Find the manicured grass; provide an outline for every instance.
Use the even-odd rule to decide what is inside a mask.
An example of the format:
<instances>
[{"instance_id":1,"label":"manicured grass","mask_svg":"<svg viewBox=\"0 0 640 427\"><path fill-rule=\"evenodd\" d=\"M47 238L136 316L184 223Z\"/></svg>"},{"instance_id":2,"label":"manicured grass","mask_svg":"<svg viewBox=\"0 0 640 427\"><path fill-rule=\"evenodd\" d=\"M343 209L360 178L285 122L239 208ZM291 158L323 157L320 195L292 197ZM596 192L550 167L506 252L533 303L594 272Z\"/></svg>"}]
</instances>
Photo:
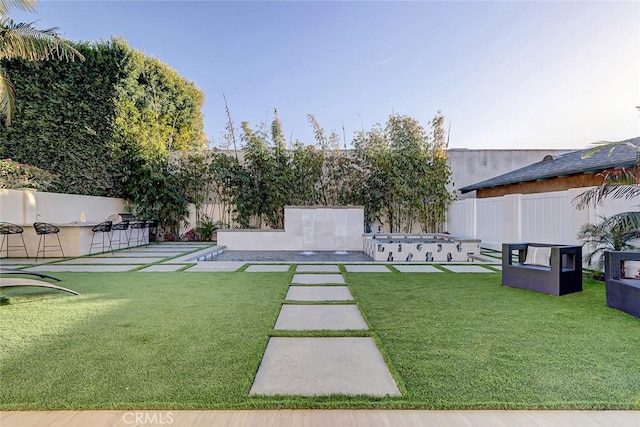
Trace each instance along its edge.
<instances>
[{"instance_id":1,"label":"manicured grass","mask_svg":"<svg viewBox=\"0 0 640 427\"><path fill-rule=\"evenodd\" d=\"M78 297L40 291L40 300L32 293L27 302L18 297L10 297L11 304L0 307L1 324L0 333L0 405L1 409L199 407L236 405L244 400L251 385L291 278L291 274L201 273L57 273L64 285L81 293Z\"/></svg>"},{"instance_id":2,"label":"manicured grass","mask_svg":"<svg viewBox=\"0 0 640 427\"><path fill-rule=\"evenodd\" d=\"M584 292L558 297L500 286L500 274L442 274L402 274L401 279L387 275L347 275L349 286L380 342L383 353L403 389L409 407L438 408L640 408L640 320L605 305L604 286L601 282L585 281Z\"/></svg>"},{"instance_id":3,"label":"manicured grass","mask_svg":"<svg viewBox=\"0 0 640 427\"><path fill-rule=\"evenodd\" d=\"M280 332L272 329L293 273L282 273L56 273L64 286L81 292L80 297L41 289L3 289L11 304L0 307L0 409L281 408L640 408L640 320L605 306L603 284L585 281L585 292L558 298L500 286L500 274L473 274L345 273L346 281L372 330L355 333ZM403 392L401 398L372 398L364 396L284 397L254 397L247 394L270 336L374 336Z\"/></svg>"}]
</instances>

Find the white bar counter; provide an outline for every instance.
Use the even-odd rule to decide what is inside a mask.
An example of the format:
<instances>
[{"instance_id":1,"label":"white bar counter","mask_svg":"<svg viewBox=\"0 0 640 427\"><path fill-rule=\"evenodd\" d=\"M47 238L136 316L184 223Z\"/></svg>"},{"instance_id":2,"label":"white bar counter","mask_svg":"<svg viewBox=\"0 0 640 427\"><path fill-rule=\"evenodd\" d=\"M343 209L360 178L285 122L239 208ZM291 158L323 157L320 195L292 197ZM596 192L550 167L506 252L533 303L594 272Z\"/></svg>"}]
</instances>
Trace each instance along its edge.
<instances>
[{"instance_id":1,"label":"white bar counter","mask_svg":"<svg viewBox=\"0 0 640 427\"><path fill-rule=\"evenodd\" d=\"M89 222L51 223L60 229L58 236L60 240L65 257L75 257L89 254L93 235L92 228L100 222L95 221ZM38 247L40 236L36 234L33 224L24 225L20 225L24 230L23 234L29 257L35 258ZM21 243L19 235L8 235L12 248L9 253L9 258L14 258L25 257L24 251L19 248L12 247ZM91 251L93 254L103 252L108 250L108 242L105 238L105 248L102 247L103 237L101 232L97 232L95 236L93 249ZM63 255L58 251L54 251L50 247L45 254L47 258L59 258ZM47 245L53 244L57 244L57 240L54 234L46 234ZM127 240L122 230L122 239L119 248L123 249L127 247ZM112 238L118 239L119 231L110 233ZM147 239L148 227L139 231L144 231L145 240ZM134 236L139 230L127 230L127 234L133 231ZM0 257L6 257L6 252L4 249ZM117 243L113 249L118 250ZM42 254L37 257L40 259Z\"/></svg>"}]
</instances>

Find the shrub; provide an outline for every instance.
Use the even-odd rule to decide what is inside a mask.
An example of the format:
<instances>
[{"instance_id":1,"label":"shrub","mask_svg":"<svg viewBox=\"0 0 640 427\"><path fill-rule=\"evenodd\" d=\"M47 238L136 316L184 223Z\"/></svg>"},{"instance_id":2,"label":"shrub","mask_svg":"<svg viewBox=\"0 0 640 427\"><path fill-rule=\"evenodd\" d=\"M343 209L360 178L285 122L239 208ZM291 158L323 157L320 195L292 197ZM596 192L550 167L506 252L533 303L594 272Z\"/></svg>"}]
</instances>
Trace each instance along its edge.
<instances>
[{"instance_id":1,"label":"shrub","mask_svg":"<svg viewBox=\"0 0 640 427\"><path fill-rule=\"evenodd\" d=\"M15 162L9 159L0 159L0 188L9 189L31 188L42 191L46 191L54 185L57 175L51 173L46 170L31 165Z\"/></svg>"}]
</instances>

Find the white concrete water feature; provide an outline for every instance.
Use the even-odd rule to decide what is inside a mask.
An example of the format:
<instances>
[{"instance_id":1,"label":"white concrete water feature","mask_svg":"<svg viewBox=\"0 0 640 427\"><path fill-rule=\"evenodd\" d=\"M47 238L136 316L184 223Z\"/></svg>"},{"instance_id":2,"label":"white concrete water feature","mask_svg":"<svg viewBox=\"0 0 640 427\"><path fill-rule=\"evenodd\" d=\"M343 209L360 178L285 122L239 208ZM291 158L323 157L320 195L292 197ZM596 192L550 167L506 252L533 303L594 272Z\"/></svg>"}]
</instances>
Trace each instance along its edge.
<instances>
[{"instance_id":1,"label":"white concrete water feature","mask_svg":"<svg viewBox=\"0 0 640 427\"><path fill-rule=\"evenodd\" d=\"M363 251L364 215L363 207L285 207L284 216L284 229L272 230L248 230L244 229L218 230L217 237L219 246L226 246L226 250L269 250L274 251L283 250L307 252L320 251Z\"/></svg>"},{"instance_id":2,"label":"white concrete water feature","mask_svg":"<svg viewBox=\"0 0 640 427\"><path fill-rule=\"evenodd\" d=\"M404 234L390 233L388 234L369 234L364 237L364 252L376 261L397 262L472 262L472 257L480 255L480 239L461 239L445 234L434 233L430 234Z\"/></svg>"}]
</instances>

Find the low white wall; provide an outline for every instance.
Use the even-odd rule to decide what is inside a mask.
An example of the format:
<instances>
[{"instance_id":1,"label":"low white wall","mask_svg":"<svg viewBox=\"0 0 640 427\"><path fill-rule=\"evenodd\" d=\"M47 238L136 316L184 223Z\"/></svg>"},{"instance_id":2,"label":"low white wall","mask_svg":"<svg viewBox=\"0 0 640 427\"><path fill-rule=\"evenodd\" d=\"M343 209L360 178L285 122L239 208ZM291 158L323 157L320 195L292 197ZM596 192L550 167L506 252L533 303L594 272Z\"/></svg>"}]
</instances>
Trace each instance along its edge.
<instances>
[{"instance_id":1,"label":"low white wall","mask_svg":"<svg viewBox=\"0 0 640 427\"><path fill-rule=\"evenodd\" d=\"M363 247L364 219L364 211L362 207L285 207L284 230L218 230L217 237L217 244L226 246L228 250L272 250L323 251L362 251Z\"/></svg>"},{"instance_id":2,"label":"low white wall","mask_svg":"<svg viewBox=\"0 0 640 427\"><path fill-rule=\"evenodd\" d=\"M19 225L31 225L35 222L45 222L57 224L62 224L80 222L81 213L84 212L86 223L96 223L104 221L110 214L124 212L124 199L114 198L41 192L25 190L13 190L1 189L0 194L0 221L13 223Z\"/></svg>"},{"instance_id":3,"label":"low white wall","mask_svg":"<svg viewBox=\"0 0 640 427\"><path fill-rule=\"evenodd\" d=\"M607 200L602 206L590 207L580 210L576 209L572 200L589 188L580 188L563 191L533 194L516 194L490 198L476 199L468 199L452 202L447 213L447 230L453 235L461 237L481 239L484 247L500 249L502 243L513 242L524 242L576 244L583 244L576 237L579 230L585 223L599 223L599 216L609 216L622 212L639 210L638 200Z\"/></svg>"},{"instance_id":4,"label":"low white wall","mask_svg":"<svg viewBox=\"0 0 640 427\"><path fill-rule=\"evenodd\" d=\"M76 256L89 253L92 236L91 226L103 221L111 214L123 212L124 206L124 199L91 196L50 193L26 190L14 190L0 189L0 221L12 223L23 227L24 231L23 235L29 256L35 257L40 238L35 233L33 222L47 222L59 226L61 230L59 234L65 256ZM10 256L23 257L25 252L15 248L9 254ZM8 236L12 239L11 245L21 244L18 236ZM50 257L58 257L62 254L54 252L46 255ZM102 248L94 247L93 252L100 252ZM81 223L81 213L84 213L85 222ZM55 237L51 236L46 239L51 242ZM101 239L100 235L95 239Z\"/></svg>"}]
</instances>

